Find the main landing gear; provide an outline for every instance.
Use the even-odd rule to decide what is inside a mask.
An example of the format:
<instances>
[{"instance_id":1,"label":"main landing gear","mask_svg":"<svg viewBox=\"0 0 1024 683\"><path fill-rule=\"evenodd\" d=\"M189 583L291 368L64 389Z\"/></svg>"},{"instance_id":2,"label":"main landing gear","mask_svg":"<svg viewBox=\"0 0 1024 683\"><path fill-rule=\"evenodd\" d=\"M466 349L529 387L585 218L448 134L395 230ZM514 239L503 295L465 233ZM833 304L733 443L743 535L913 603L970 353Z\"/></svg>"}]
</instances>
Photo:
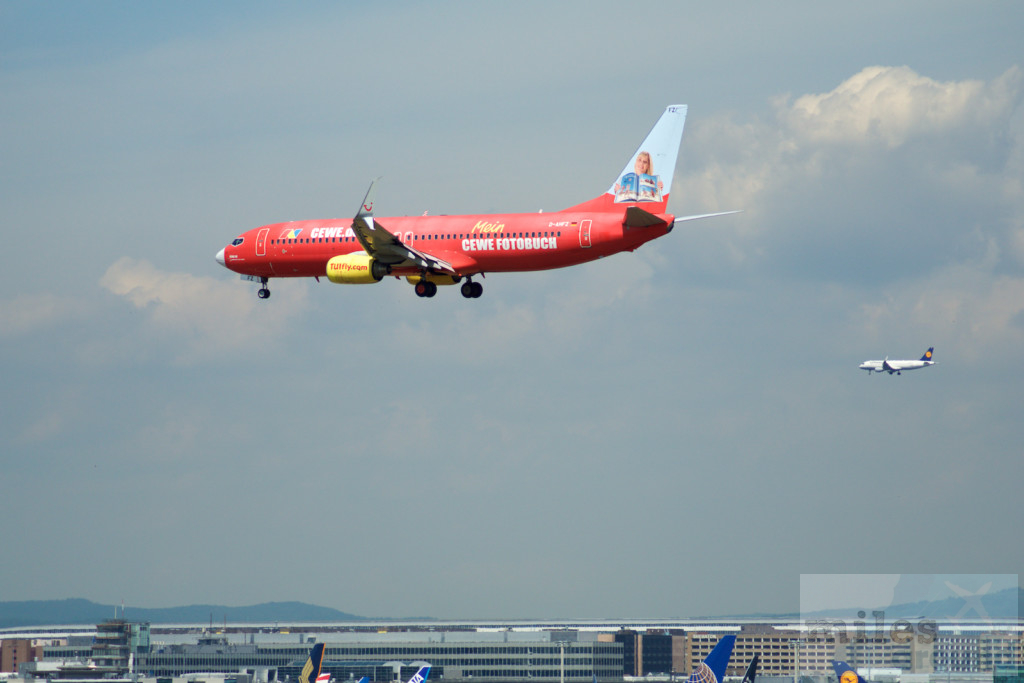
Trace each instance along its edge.
<instances>
[{"instance_id":1,"label":"main landing gear","mask_svg":"<svg viewBox=\"0 0 1024 683\"><path fill-rule=\"evenodd\" d=\"M429 280L422 279L414 285L414 290L417 296L423 298L432 298L437 292L437 284ZM460 291L465 298L478 298L482 295L483 289L482 284L468 279L461 286Z\"/></svg>"},{"instance_id":2,"label":"main landing gear","mask_svg":"<svg viewBox=\"0 0 1024 683\"><path fill-rule=\"evenodd\" d=\"M271 293L267 285L268 281L268 277L262 277L261 282L262 286L258 291L258 297L262 299L268 299Z\"/></svg>"},{"instance_id":3,"label":"main landing gear","mask_svg":"<svg viewBox=\"0 0 1024 683\"><path fill-rule=\"evenodd\" d=\"M421 280L415 285L414 290L417 296L423 298L431 298L437 293L437 285L433 282L426 280Z\"/></svg>"},{"instance_id":4,"label":"main landing gear","mask_svg":"<svg viewBox=\"0 0 1024 683\"><path fill-rule=\"evenodd\" d=\"M482 295L483 289L482 284L477 282L472 282L470 279L461 285L461 293L466 298L478 298Z\"/></svg>"}]
</instances>

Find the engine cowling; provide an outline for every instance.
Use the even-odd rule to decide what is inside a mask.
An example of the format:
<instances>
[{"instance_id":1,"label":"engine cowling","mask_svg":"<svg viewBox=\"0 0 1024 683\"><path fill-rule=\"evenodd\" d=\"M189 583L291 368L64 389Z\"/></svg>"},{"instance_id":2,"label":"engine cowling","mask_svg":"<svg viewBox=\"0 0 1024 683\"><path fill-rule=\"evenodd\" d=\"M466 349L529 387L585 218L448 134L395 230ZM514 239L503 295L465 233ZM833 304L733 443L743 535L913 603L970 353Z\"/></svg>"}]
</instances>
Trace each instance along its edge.
<instances>
[{"instance_id":1,"label":"engine cowling","mask_svg":"<svg viewBox=\"0 0 1024 683\"><path fill-rule=\"evenodd\" d=\"M388 274L389 267L378 262L366 253L353 253L333 257L327 262L326 273L330 282L338 284L371 284L379 281Z\"/></svg>"},{"instance_id":2,"label":"engine cowling","mask_svg":"<svg viewBox=\"0 0 1024 683\"><path fill-rule=\"evenodd\" d=\"M429 273L424 276L419 274L407 276L406 279L409 283L414 285L422 281L428 281L440 286L453 285L458 283L463 279L459 276L455 276L447 274L441 274Z\"/></svg>"}]
</instances>

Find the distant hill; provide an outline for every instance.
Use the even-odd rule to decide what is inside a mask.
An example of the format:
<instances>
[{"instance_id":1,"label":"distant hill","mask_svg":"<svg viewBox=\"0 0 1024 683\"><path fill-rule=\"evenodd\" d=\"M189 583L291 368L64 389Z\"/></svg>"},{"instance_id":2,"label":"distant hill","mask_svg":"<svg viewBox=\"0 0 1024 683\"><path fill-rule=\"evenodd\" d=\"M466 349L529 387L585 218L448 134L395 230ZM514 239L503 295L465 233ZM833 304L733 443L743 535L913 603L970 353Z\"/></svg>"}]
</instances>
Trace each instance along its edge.
<instances>
[{"instance_id":1,"label":"distant hill","mask_svg":"<svg viewBox=\"0 0 1024 683\"><path fill-rule=\"evenodd\" d=\"M885 606L881 608L869 606L819 611L806 614L803 616L822 617L854 618L858 609L865 611L869 619L872 609L882 609L887 619L910 618L938 618L955 617L967 604L963 598L951 597L942 600L934 601L924 601ZM984 608L987 616L993 618L1012 618L1024 614L1024 588L1010 588L981 596L979 601ZM982 616L972 609L964 613L964 618L978 618Z\"/></svg>"},{"instance_id":2,"label":"distant hill","mask_svg":"<svg viewBox=\"0 0 1024 683\"><path fill-rule=\"evenodd\" d=\"M329 608L298 602L271 602L251 606L235 607L215 605L195 605L166 608L148 608L125 606L125 618L133 621L148 622L152 624L171 623L205 623L212 619L215 624L225 621L236 623L271 622L277 621L290 622L360 621L365 618ZM95 624L114 617L116 609L120 617L120 606L98 604L84 599L13 601L0 602L0 628L52 625L86 625Z\"/></svg>"},{"instance_id":3,"label":"distant hill","mask_svg":"<svg viewBox=\"0 0 1024 683\"><path fill-rule=\"evenodd\" d=\"M873 623L871 612L880 609L884 611L886 620L898 619L954 617L966 605L962 598L949 598L937 601L924 601L891 605L882 607L872 606L827 609L804 613L797 612L783 613L755 613L733 614L726 617L711 615L704 615L699 618L709 619L738 618L790 619L809 618L838 618L857 619L858 610L865 611L869 625ZM1024 616L1024 588L1010 588L981 596L980 600L989 618L1010 618ZM980 618L977 613L973 610L964 614L964 618Z\"/></svg>"}]
</instances>

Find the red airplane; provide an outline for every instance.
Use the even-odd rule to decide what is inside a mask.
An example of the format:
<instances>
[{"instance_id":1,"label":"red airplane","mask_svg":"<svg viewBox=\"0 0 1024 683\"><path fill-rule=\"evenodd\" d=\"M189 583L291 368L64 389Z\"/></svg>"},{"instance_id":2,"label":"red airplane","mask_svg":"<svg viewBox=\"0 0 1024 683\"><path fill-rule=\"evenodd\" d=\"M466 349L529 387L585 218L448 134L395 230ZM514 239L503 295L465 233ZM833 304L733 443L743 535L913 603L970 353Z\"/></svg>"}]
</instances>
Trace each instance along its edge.
<instances>
[{"instance_id":1,"label":"red airplane","mask_svg":"<svg viewBox=\"0 0 1024 683\"><path fill-rule=\"evenodd\" d=\"M633 249L670 232L676 222L736 213L732 211L681 217L665 214L688 106L676 105L668 107L611 187L594 199L555 213L426 216L378 218L373 215L374 180L355 219L308 220L266 225L241 234L216 254L217 262L248 280L260 282L259 298L269 298L268 280L273 277L324 277L337 284L371 284L390 276L406 278L420 297L434 297L438 285L461 284L461 294L468 299L481 296L483 285L472 278L490 273L545 270L575 265Z\"/></svg>"}]
</instances>

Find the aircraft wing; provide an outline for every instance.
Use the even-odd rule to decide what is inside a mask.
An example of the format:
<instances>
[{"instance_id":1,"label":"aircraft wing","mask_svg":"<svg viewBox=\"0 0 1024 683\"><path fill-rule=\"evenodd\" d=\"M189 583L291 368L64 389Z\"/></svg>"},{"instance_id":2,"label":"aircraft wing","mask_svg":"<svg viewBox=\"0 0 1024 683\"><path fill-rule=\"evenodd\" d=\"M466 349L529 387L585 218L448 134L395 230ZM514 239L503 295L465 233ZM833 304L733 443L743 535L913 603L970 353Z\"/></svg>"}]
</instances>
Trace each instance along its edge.
<instances>
[{"instance_id":1,"label":"aircraft wing","mask_svg":"<svg viewBox=\"0 0 1024 683\"><path fill-rule=\"evenodd\" d=\"M356 215L351 226L356 237L366 252L380 263L396 268L412 268L428 271L446 273L454 275L458 274L452 264L442 259L429 255L403 243L398 237L376 222L373 216L373 193L379 177L371 183L362 205Z\"/></svg>"},{"instance_id":2,"label":"aircraft wing","mask_svg":"<svg viewBox=\"0 0 1024 683\"><path fill-rule=\"evenodd\" d=\"M451 263L413 248L403 243L400 239L374 220L372 216L359 216L352 222L352 228L358 240L368 254L381 263L397 268L412 268L454 274L458 274Z\"/></svg>"}]
</instances>

